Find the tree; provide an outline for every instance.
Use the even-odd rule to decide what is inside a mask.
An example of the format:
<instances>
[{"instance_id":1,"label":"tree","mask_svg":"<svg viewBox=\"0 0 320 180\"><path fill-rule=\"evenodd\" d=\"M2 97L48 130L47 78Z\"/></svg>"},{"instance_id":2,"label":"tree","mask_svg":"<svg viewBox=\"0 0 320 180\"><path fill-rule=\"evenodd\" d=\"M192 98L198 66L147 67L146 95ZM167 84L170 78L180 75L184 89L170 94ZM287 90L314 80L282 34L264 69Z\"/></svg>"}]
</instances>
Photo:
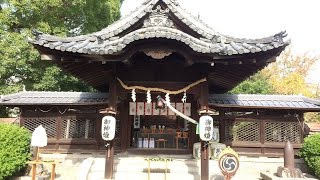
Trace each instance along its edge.
<instances>
[{"instance_id":1,"label":"tree","mask_svg":"<svg viewBox=\"0 0 320 180\"><path fill-rule=\"evenodd\" d=\"M246 80L241 83L229 92L229 93L234 94L270 94L273 92L273 88L268 79L268 78L265 73L261 72L258 72L258 73L252 76Z\"/></svg>"},{"instance_id":2,"label":"tree","mask_svg":"<svg viewBox=\"0 0 320 180\"><path fill-rule=\"evenodd\" d=\"M315 95L313 87L308 84L306 78L312 66L316 61L318 57L316 56L312 56L307 53L300 55L295 55L289 46L277 59L277 61L271 64L263 70L269 76L270 80L269 82L271 83L274 89L274 94L286 94L290 95L294 94L296 95L300 94L309 97L314 97Z\"/></svg>"},{"instance_id":3,"label":"tree","mask_svg":"<svg viewBox=\"0 0 320 180\"><path fill-rule=\"evenodd\" d=\"M101 28L101 27L105 27L111 23L119 18L120 16L119 12L120 2L119 0L86 0L86 5L84 8L84 12L86 16L83 27L83 32L85 33L94 32L102 29ZM102 18L105 21L101 21Z\"/></svg>"},{"instance_id":4,"label":"tree","mask_svg":"<svg viewBox=\"0 0 320 180\"><path fill-rule=\"evenodd\" d=\"M32 36L32 30L35 29L52 35L65 36L74 36L89 33L100 30L119 18L120 0L53 0L0 0L0 79L0 94L7 94L21 91L24 85L27 90L56 91L92 91L92 88L86 85L74 77L63 72L51 62L41 61L39 53L27 42L27 38Z\"/></svg>"},{"instance_id":5,"label":"tree","mask_svg":"<svg viewBox=\"0 0 320 180\"><path fill-rule=\"evenodd\" d=\"M119 18L120 14L119 12L120 4L120 0L74 0L70 1L58 0L54 1L48 0L8 0L0 13L0 21L2 22L0 26L0 47L1 59L0 76L1 80L0 85L0 93L5 94L15 92L22 89L22 85L26 86L28 90L42 90L81 91L89 90L86 85L80 82L75 78L65 74L55 66L49 62L40 62L40 58L38 53L34 49L27 41L27 37L32 37L31 30L36 29L46 33L62 36L71 36L98 31Z\"/></svg>"},{"instance_id":6,"label":"tree","mask_svg":"<svg viewBox=\"0 0 320 180\"><path fill-rule=\"evenodd\" d=\"M319 86L315 86L311 84L307 83L306 77L312 66L316 61L319 57L310 55L306 53L302 55L294 55L290 47L289 47L278 57L276 62L272 63L261 71L246 80L234 88L230 93L235 94L271 94L294 95L303 95L309 97L315 98L319 98L318 92L319 90ZM305 113L305 121L315 121L319 122L320 118L319 113Z\"/></svg>"},{"instance_id":7,"label":"tree","mask_svg":"<svg viewBox=\"0 0 320 180\"><path fill-rule=\"evenodd\" d=\"M317 57L308 55L307 53L303 55L294 55L290 47L289 47L278 57L276 62L272 63L268 66L253 76L246 80L229 92L232 93L237 93L260 94L285 94L289 95L296 94L301 94L310 97L315 97L315 91L314 87L309 85L306 80L307 75L311 67L317 59Z\"/></svg>"}]
</instances>

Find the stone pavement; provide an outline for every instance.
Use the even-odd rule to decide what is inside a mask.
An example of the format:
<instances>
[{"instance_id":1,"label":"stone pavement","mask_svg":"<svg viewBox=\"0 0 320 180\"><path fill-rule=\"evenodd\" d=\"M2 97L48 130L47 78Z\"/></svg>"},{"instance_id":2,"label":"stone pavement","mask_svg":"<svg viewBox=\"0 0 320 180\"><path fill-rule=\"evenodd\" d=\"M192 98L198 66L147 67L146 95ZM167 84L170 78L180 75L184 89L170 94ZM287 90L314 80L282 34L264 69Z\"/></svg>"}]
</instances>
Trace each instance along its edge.
<instances>
[{"instance_id":1,"label":"stone pavement","mask_svg":"<svg viewBox=\"0 0 320 180\"><path fill-rule=\"evenodd\" d=\"M43 154L40 156L44 159L54 159L62 161L62 164L58 165L56 169L57 177L56 175L56 180L98 180L103 179L104 173L104 154ZM265 172L276 173L277 167L283 165L283 158L270 158L262 157L258 158L244 157L240 157L240 167L233 180L253 180L260 179L260 172ZM148 179L147 174L144 170L147 166L145 159L147 157L127 155L117 155L115 158L115 179L117 180L136 179L134 180L143 179ZM171 172L167 176L167 180L173 179L194 180L198 180L200 176L199 170L200 164L200 160L191 159L191 156L179 156L161 155L162 157L174 159L173 161L168 163L168 168ZM210 176L210 180L223 180L223 177L219 169L217 160L210 160L209 164ZM300 167L303 172L306 171L302 159L295 159L296 167ZM153 173L150 179L164 179L164 173ZM21 177L17 179L25 180L30 179L30 177Z\"/></svg>"}]
</instances>

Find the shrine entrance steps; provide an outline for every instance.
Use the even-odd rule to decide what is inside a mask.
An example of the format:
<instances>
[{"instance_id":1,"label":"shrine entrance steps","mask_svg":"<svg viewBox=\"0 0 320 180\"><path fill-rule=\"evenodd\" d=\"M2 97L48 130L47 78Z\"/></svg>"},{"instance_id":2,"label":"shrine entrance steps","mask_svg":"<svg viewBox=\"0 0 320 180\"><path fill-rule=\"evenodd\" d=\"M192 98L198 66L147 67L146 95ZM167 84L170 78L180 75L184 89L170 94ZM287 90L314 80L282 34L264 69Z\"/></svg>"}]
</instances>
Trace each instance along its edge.
<instances>
[{"instance_id":1,"label":"shrine entrance steps","mask_svg":"<svg viewBox=\"0 0 320 180\"><path fill-rule=\"evenodd\" d=\"M136 180L148 180L148 158L157 159L173 159L167 163L167 173L165 176L165 162L161 161L150 161L150 180L177 180L200 180L200 160L192 159L191 154L187 155L166 155L162 154L154 155L135 155L127 153L121 153L114 156L114 180L125 180L129 179ZM104 179L105 159L105 153L78 153L76 154L40 154L41 159L46 160L57 160L63 162L57 165L56 170L56 180L100 180ZM253 158L242 156L240 158L240 168L233 180L243 179L247 180L254 179L260 179L260 172L276 172L277 167L283 165L283 158L275 158L257 157ZM218 180L223 179L219 169L217 160L209 160L209 174L210 180ZM296 167L298 167L304 172L306 173L302 159L295 159ZM17 178L21 180L29 180L31 176Z\"/></svg>"},{"instance_id":2,"label":"shrine entrance steps","mask_svg":"<svg viewBox=\"0 0 320 180\"><path fill-rule=\"evenodd\" d=\"M126 157L116 156L115 160L114 169L114 180L125 180L129 179L138 180L148 180L148 175L150 180L165 180L163 179L171 180L169 179L175 180L178 178L185 180L191 180L200 179L199 172L199 164L197 160L191 159L191 155L159 155L157 156L128 156ZM104 167L104 158L95 158L95 160L88 175L88 179L92 180L97 179L103 179ZM149 161L150 165L150 173L148 173L148 159L152 159ZM165 159L167 159L167 172L166 174L166 164Z\"/></svg>"}]
</instances>

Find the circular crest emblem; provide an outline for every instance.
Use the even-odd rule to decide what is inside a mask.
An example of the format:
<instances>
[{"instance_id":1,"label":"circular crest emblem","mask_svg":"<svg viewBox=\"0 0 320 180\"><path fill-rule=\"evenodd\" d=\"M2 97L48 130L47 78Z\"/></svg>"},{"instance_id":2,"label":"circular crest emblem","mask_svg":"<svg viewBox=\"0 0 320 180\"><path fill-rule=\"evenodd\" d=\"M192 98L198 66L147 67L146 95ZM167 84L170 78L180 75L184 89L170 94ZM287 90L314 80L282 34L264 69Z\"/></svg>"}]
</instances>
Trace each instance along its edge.
<instances>
[{"instance_id":1,"label":"circular crest emblem","mask_svg":"<svg viewBox=\"0 0 320 180\"><path fill-rule=\"evenodd\" d=\"M237 153L232 149L229 147L228 147L222 151L219 158L219 167L222 173L225 177L225 179L231 179L236 173L239 167L239 157Z\"/></svg>"}]
</instances>

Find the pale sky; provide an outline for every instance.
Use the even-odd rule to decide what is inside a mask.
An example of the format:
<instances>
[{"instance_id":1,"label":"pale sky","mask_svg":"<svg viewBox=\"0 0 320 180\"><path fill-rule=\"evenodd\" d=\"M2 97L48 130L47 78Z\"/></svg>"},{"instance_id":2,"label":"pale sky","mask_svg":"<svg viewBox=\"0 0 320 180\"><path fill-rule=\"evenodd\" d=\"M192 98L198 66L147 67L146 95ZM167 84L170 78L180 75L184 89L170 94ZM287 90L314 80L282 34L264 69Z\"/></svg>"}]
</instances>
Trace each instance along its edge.
<instances>
[{"instance_id":1,"label":"pale sky","mask_svg":"<svg viewBox=\"0 0 320 180\"><path fill-rule=\"evenodd\" d=\"M178 0L181 6L194 15L198 16L216 31L222 34L242 38L260 38L272 35L284 30L286 30L288 34L287 39L290 39L293 50L298 54L302 54L306 52L313 54L320 55L320 0L269 0L265 1L259 0ZM145 0L125 0L121 8L121 14L124 16L141 4ZM320 60L318 60L309 78L313 82L320 83Z\"/></svg>"}]
</instances>

